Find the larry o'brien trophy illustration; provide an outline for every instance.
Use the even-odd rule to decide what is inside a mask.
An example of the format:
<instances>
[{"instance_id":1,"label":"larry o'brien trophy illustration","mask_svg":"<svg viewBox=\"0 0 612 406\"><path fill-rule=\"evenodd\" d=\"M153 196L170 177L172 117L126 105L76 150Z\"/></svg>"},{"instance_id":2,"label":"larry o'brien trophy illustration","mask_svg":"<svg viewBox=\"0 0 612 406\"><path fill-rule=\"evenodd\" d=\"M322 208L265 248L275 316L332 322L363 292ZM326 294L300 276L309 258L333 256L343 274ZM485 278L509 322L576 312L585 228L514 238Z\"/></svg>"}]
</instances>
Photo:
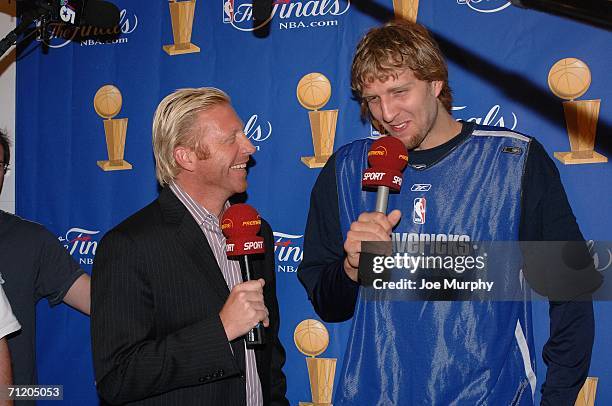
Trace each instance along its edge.
<instances>
[{"instance_id":1,"label":"larry o'brien trophy illustration","mask_svg":"<svg viewBox=\"0 0 612 406\"><path fill-rule=\"evenodd\" d=\"M579 393L575 402L575 406L594 406L597 387L598 379L597 377L588 377L585 382Z\"/></svg>"},{"instance_id":2,"label":"larry o'brien trophy illustration","mask_svg":"<svg viewBox=\"0 0 612 406\"><path fill-rule=\"evenodd\" d=\"M94 97L94 108L97 114L104 119L104 126L108 155L109 160L97 161L97 164L103 171L126 170L132 169L132 165L128 162L124 160L125 145L128 121L128 118L116 119L112 119L120 112L122 105L122 96L120 90L116 87L112 85L103 85L96 93Z\"/></svg>"},{"instance_id":3,"label":"larry o'brien trophy illustration","mask_svg":"<svg viewBox=\"0 0 612 406\"><path fill-rule=\"evenodd\" d=\"M314 151L314 156L302 157L301 161L310 168L322 168L325 164L333 152L334 141L338 114L338 110L319 110L328 102L331 95L331 85L327 77L320 73L313 72L302 77L298 83L297 88L297 99L302 106L309 110L309 115Z\"/></svg>"},{"instance_id":4,"label":"larry o'brien trophy illustration","mask_svg":"<svg viewBox=\"0 0 612 406\"><path fill-rule=\"evenodd\" d=\"M329 334L326 328L320 321L312 319L306 319L299 323L294 332L294 342L299 351L310 358L306 358L312 397L312 402L299 402L299 406L331 406L332 394L334 381L336 362L336 358L314 358L326 350L329 343Z\"/></svg>"},{"instance_id":5,"label":"larry o'brien trophy illustration","mask_svg":"<svg viewBox=\"0 0 612 406\"><path fill-rule=\"evenodd\" d=\"M570 142L571 152L554 152L554 157L564 164L604 163L608 161L606 157L594 151L597 124L601 100L575 100L587 91L591 83L591 74L587 65L581 60L574 58L565 58L556 62L549 71L548 78L549 89L557 96L566 100L563 104L565 119Z\"/></svg>"},{"instance_id":6,"label":"larry o'brien trophy illustration","mask_svg":"<svg viewBox=\"0 0 612 406\"><path fill-rule=\"evenodd\" d=\"M418 13L419 0L393 0L393 4L394 12L396 18L400 18L412 22L416 22Z\"/></svg>"},{"instance_id":7,"label":"larry o'brien trophy illustration","mask_svg":"<svg viewBox=\"0 0 612 406\"><path fill-rule=\"evenodd\" d=\"M176 55L200 52L200 48L192 43L191 40L194 18L196 0L182 1L170 0L169 4L173 34L174 44L170 45L164 45L163 50L170 55Z\"/></svg>"}]
</instances>

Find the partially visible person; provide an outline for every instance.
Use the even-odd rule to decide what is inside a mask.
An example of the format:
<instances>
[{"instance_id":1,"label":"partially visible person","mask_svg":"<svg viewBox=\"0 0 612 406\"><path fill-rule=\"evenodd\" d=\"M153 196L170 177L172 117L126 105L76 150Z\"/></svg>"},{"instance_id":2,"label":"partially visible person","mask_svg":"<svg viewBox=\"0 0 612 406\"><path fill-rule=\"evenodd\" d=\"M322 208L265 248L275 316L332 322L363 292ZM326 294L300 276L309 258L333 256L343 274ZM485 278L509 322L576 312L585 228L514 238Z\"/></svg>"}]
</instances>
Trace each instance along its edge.
<instances>
[{"instance_id":1,"label":"partially visible person","mask_svg":"<svg viewBox=\"0 0 612 406\"><path fill-rule=\"evenodd\" d=\"M1 286L0 287L0 397L0 406L6 406L14 404L11 400L8 400L8 391L5 391L7 385L13 384L13 378L10 352L7 343L7 336L19 330L21 327L19 323L12 312L10 304Z\"/></svg>"},{"instance_id":2,"label":"partially visible person","mask_svg":"<svg viewBox=\"0 0 612 406\"><path fill-rule=\"evenodd\" d=\"M45 297L52 306L63 302L88 315L90 311L90 278L79 267L54 235L41 225L0 210L0 278L15 315L22 325L22 330L8 338L8 343L13 363L13 380L16 385L31 385L37 383L35 344L36 330L36 302ZM4 132L0 132L0 194L10 162L10 146L8 137Z\"/></svg>"}]
</instances>

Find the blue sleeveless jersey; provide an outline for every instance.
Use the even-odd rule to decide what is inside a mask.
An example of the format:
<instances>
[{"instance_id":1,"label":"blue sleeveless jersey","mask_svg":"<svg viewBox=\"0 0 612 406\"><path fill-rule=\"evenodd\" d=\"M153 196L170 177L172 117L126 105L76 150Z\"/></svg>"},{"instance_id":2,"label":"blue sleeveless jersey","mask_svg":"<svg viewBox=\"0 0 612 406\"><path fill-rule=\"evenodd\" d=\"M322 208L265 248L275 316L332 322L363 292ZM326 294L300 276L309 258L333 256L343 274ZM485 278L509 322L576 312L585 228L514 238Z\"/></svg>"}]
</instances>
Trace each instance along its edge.
<instances>
[{"instance_id":1,"label":"blue sleeveless jersey","mask_svg":"<svg viewBox=\"0 0 612 406\"><path fill-rule=\"evenodd\" d=\"M343 367L339 375L334 405L532 405L536 382L530 304L526 301L499 302L455 301L405 301L365 300L362 286L357 302ZM522 177L530 139L517 133L495 127L476 126L472 134L436 163L425 168L408 167L404 173L401 192L389 196L389 210L400 209L404 215L393 233L394 242L417 234L421 239L458 238L473 241L513 241L518 239ZM341 229L344 240L351 224L363 211L374 211L376 193L361 190L361 175L367 167L367 156L372 140L358 140L340 149L336 154L336 171ZM520 257L507 263L509 280L520 275Z\"/></svg>"}]
</instances>

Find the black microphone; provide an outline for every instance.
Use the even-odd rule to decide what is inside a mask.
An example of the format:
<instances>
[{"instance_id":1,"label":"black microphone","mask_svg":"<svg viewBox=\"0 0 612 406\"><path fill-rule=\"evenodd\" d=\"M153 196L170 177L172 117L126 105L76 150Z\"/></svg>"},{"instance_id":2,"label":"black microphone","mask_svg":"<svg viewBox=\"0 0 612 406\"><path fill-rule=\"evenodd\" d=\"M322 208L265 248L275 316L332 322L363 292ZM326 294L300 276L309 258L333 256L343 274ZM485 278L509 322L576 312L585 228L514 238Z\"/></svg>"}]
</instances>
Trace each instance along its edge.
<instances>
[{"instance_id":1,"label":"black microphone","mask_svg":"<svg viewBox=\"0 0 612 406\"><path fill-rule=\"evenodd\" d=\"M253 0L253 17L257 25L265 21L270 18L273 8L273 0Z\"/></svg>"},{"instance_id":2,"label":"black microphone","mask_svg":"<svg viewBox=\"0 0 612 406\"><path fill-rule=\"evenodd\" d=\"M56 13L57 21L76 26L86 26L107 29L112 29L118 26L120 21L120 12L117 6L107 1L93 0L56 0Z\"/></svg>"},{"instance_id":3,"label":"black microphone","mask_svg":"<svg viewBox=\"0 0 612 406\"><path fill-rule=\"evenodd\" d=\"M271 23L264 24L264 22L269 21L274 7L273 0L252 0L253 4L252 6L253 24L253 35L258 38L265 38L269 36Z\"/></svg>"},{"instance_id":4,"label":"black microphone","mask_svg":"<svg viewBox=\"0 0 612 406\"><path fill-rule=\"evenodd\" d=\"M222 217L221 226L222 231L226 238L226 253L229 259L239 259L244 282L254 279L250 267L250 256L256 254L263 254L265 250L263 237L257 235L261 225L261 220L257 211L251 206L247 204L234 204L227 209ZM264 325L260 322L246 334L246 342L247 346L261 345L265 343Z\"/></svg>"},{"instance_id":5,"label":"black microphone","mask_svg":"<svg viewBox=\"0 0 612 406\"><path fill-rule=\"evenodd\" d=\"M89 27L108 30L104 35L110 36L119 35L120 11L114 4L105 1L95 0L17 0L17 12L20 17L20 21L16 28L7 34L0 42L0 57L12 46L17 44L19 36L27 31L31 24L35 21L39 21L41 26L41 36L48 39L47 24L55 21L79 27Z\"/></svg>"},{"instance_id":6,"label":"black microphone","mask_svg":"<svg viewBox=\"0 0 612 406\"><path fill-rule=\"evenodd\" d=\"M109 2L94 0L90 0L86 2L83 14L82 25L91 26L101 28L111 28L118 27L120 22L120 11L117 6Z\"/></svg>"}]
</instances>

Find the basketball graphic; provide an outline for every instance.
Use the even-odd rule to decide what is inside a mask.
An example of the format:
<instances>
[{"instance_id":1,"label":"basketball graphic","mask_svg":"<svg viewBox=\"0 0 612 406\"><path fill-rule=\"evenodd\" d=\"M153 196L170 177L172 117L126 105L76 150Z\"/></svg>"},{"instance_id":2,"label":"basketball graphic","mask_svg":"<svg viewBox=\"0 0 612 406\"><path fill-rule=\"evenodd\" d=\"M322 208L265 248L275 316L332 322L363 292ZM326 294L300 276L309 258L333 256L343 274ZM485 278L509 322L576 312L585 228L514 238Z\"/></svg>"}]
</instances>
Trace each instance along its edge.
<instances>
[{"instance_id":1,"label":"basketball graphic","mask_svg":"<svg viewBox=\"0 0 612 406\"><path fill-rule=\"evenodd\" d=\"M574 100L582 95L589 89L591 82L591 74L587 64L582 60L575 58L564 58L553 64L548 75L548 84L552 92L557 96L565 100L563 104L563 111L570 143L570 151L554 152L554 157L566 165L573 164L608 163L607 157L595 151L595 142L601 99L585 100Z\"/></svg>"},{"instance_id":2,"label":"basketball graphic","mask_svg":"<svg viewBox=\"0 0 612 406\"><path fill-rule=\"evenodd\" d=\"M329 334L325 326L320 321L312 319L306 319L299 323L294 332L294 342L299 351L305 355L314 357L324 352L329 344Z\"/></svg>"},{"instance_id":3,"label":"basketball graphic","mask_svg":"<svg viewBox=\"0 0 612 406\"><path fill-rule=\"evenodd\" d=\"M325 164L333 152L334 140L338 115L338 109L328 110L318 110L326 105L331 96L331 84L327 77L323 74L318 72L312 72L305 75L299 80L296 91L296 95L299 102L303 107L309 110L308 114L311 128L314 156L309 156L301 157L301 161L310 168L322 168Z\"/></svg>"},{"instance_id":4,"label":"basketball graphic","mask_svg":"<svg viewBox=\"0 0 612 406\"><path fill-rule=\"evenodd\" d=\"M128 118L113 119L121 110L122 106L122 95L119 89L113 85L108 84L100 87L96 93L93 101L94 109L98 115L104 119L104 130L108 156L108 160L103 160L97 161L97 165L104 171L112 171L132 169L132 165L124 159Z\"/></svg>"},{"instance_id":5,"label":"basketball graphic","mask_svg":"<svg viewBox=\"0 0 612 406\"><path fill-rule=\"evenodd\" d=\"M301 105L307 109L312 110L318 110L324 106L328 102L331 95L331 86L330 82L326 76L317 72L313 72L302 77L298 83L297 88L297 98Z\"/></svg>"},{"instance_id":6,"label":"basketball graphic","mask_svg":"<svg viewBox=\"0 0 612 406\"><path fill-rule=\"evenodd\" d=\"M96 93L94 97L94 108L98 115L106 119L110 119L116 116L120 112L122 105L122 96L120 90L116 87L112 85L103 85Z\"/></svg>"},{"instance_id":7,"label":"basketball graphic","mask_svg":"<svg viewBox=\"0 0 612 406\"><path fill-rule=\"evenodd\" d=\"M583 95L589 88L591 81L591 74L587 65L582 61L576 58L565 58L556 62L551 68L548 75L548 83L549 87L554 94L559 97L566 100L573 100Z\"/></svg>"}]
</instances>

